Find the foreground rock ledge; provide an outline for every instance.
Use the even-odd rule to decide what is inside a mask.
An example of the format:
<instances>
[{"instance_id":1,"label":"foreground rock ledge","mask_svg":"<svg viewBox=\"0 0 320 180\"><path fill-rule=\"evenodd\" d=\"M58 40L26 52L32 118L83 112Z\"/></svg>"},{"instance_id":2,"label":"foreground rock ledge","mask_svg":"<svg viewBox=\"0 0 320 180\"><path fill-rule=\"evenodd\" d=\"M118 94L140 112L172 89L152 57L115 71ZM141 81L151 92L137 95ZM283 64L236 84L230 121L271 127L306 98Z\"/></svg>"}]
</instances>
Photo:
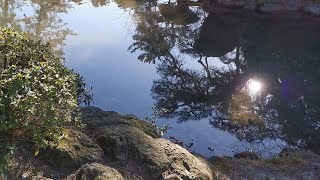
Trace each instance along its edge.
<instances>
[{"instance_id":1,"label":"foreground rock ledge","mask_svg":"<svg viewBox=\"0 0 320 180\"><path fill-rule=\"evenodd\" d=\"M122 162L121 165L126 165L128 169L132 169L146 179L159 179L162 177L162 173L168 171L172 174L175 174L183 179L188 180L199 179L208 180L213 179L213 174L209 163L205 160L195 156L182 147L162 138L157 138L152 126L145 122L139 120L133 116L122 116L113 112L107 113L98 109L90 107L82 110L84 117L83 121L87 124L89 133L92 129L92 127L98 127L93 135L93 138L103 150L108 159L112 162Z\"/></svg>"},{"instance_id":2,"label":"foreground rock ledge","mask_svg":"<svg viewBox=\"0 0 320 180\"><path fill-rule=\"evenodd\" d=\"M164 171L169 171L176 174L183 179L189 180L194 179L213 179L212 172L209 163L193 155L188 151L180 146L162 138L154 139L137 128L124 125L105 127L95 136L97 143L101 146L105 153L111 160L118 161L129 161L133 162L133 167L138 167L136 170L142 174L146 179L159 179Z\"/></svg>"},{"instance_id":3,"label":"foreground rock ledge","mask_svg":"<svg viewBox=\"0 0 320 180\"><path fill-rule=\"evenodd\" d=\"M86 124L86 129L82 132L72 127L66 127L64 131L66 136L58 147L51 147L44 150L35 158L31 144L22 144L18 146L10 161L10 165L8 170L0 180L41 179L91 180L95 179L100 180L106 179L115 180L127 179L132 180L140 179L151 180L163 179L163 173L177 179L192 180L214 180L214 174L210 163L206 160L196 156L180 146L173 143L158 136L155 127L144 121L140 120L133 115L122 116L115 112L106 112L94 107L86 107L81 110L83 122Z\"/></svg>"},{"instance_id":4,"label":"foreground rock ledge","mask_svg":"<svg viewBox=\"0 0 320 180\"><path fill-rule=\"evenodd\" d=\"M233 157L212 157L208 161L190 153L189 151L167 140L158 137L154 127L148 123L140 120L132 115L123 116L115 112L107 112L97 108L91 107L81 108L83 122L87 124L86 128L83 132L71 127L66 127L65 132L66 136L58 147L54 148L49 148L41 152L39 156L34 157L34 151L30 144L23 143L18 145L15 152L10 159L9 169L5 172L4 176L0 176L0 180L22 180L20 179L47 180L93 180L91 179L101 180L105 179L116 180L128 179L129 180L153 180L170 179L162 177L163 173L171 175L170 180L178 179L189 180L238 179L252 179L256 180L265 179L286 179L309 180L320 179L320 156L312 152L304 151L283 150L277 157L269 159L263 159L258 155L252 152L246 152L238 153Z\"/></svg>"}]
</instances>

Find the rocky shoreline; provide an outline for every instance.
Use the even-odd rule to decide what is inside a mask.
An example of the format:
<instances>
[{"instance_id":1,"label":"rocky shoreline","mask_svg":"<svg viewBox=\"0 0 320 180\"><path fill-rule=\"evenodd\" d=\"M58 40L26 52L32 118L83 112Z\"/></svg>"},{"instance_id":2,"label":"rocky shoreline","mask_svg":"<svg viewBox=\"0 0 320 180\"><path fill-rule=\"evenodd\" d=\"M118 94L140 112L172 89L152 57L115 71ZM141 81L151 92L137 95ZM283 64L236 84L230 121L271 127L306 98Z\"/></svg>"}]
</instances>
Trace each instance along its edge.
<instances>
[{"instance_id":1,"label":"rocky shoreline","mask_svg":"<svg viewBox=\"0 0 320 180\"><path fill-rule=\"evenodd\" d=\"M238 153L233 157L212 157L208 159L191 153L184 148L168 140L159 137L154 127L148 123L140 120L132 115L120 115L115 112L107 112L94 107L81 108L83 122L87 125L83 131L70 127L66 127L64 132L66 135L58 147L48 148L35 157L34 152L31 145L25 144L18 145L15 152L11 157L9 167L5 174L1 179L32 179L36 180L49 179L103 180L142 179L148 180L169 179L197 180L228 179L314 179L320 178L320 156L311 152L305 151L296 151L285 149L277 157L265 160L255 153L249 152Z\"/></svg>"}]
</instances>

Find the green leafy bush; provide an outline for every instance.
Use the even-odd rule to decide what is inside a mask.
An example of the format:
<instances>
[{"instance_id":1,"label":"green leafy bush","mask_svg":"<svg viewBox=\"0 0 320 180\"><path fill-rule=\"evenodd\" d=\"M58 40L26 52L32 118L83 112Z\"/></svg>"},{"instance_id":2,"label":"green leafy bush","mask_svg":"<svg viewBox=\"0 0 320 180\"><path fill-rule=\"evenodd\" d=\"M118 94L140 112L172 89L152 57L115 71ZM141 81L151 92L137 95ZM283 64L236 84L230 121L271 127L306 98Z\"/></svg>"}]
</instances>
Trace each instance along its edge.
<instances>
[{"instance_id":1,"label":"green leafy bush","mask_svg":"<svg viewBox=\"0 0 320 180\"><path fill-rule=\"evenodd\" d=\"M8 161L9 163L10 155L12 155L14 150L14 146L13 146L9 143L0 143L0 178L5 179L1 177L1 176L3 173L8 167L7 168L8 164L7 165Z\"/></svg>"},{"instance_id":2,"label":"green leafy bush","mask_svg":"<svg viewBox=\"0 0 320 180\"><path fill-rule=\"evenodd\" d=\"M74 121L72 111L79 105L77 101L80 93L86 93L81 77L63 65L63 59L57 57L53 54L49 45L41 43L41 41L29 38L27 35L19 33L12 29L4 28L0 29L0 140L30 140L34 142L38 150L52 143L56 145L63 136L62 131L63 126Z\"/></svg>"}]
</instances>

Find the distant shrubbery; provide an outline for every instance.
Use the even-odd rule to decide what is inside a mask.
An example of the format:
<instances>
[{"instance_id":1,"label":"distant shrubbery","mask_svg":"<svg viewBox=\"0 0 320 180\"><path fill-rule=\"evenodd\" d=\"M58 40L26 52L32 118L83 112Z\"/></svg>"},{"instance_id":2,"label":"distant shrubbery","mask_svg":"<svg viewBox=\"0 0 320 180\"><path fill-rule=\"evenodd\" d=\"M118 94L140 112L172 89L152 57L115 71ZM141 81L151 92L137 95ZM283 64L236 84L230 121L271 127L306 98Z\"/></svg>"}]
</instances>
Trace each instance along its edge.
<instances>
[{"instance_id":1,"label":"distant shrubbery","mask_svg":"<svg viewBox=\"0 0 320 180\"><path fill-rule=\"evenodd\" d=\"M92 97L86 93L81 76L66 68L63 64L63 59L56 57L52 52L48 44L44 44L39 40L34 40L28 37L24 34L21 34L12 29L4 28L0 28L0 143L6 141L33 141L37 150L51 144L57 144L62 137L62 129L66 124L77 122L72 113L74 109L79 105L78 97L86 97L90 99Z\"/></svg>"}]
</instances>

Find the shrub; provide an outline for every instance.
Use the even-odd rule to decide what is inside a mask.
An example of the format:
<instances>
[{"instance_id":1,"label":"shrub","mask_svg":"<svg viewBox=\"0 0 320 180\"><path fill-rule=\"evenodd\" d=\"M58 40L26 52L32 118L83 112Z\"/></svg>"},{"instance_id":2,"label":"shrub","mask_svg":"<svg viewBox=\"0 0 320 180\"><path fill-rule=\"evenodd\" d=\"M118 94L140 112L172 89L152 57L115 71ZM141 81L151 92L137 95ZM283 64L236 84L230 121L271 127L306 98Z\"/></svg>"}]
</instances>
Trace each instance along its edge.
<instances>
[{"instance_id":1,"label":"shrub","mask_svg":"<svg viewBox=\"0 0 320 180\"><path fill-rule=\"evenodd\" d=\"M78 106L77 97L81 94L86 92L78 89L83 89L84 84L81 77L63 65L63 59L57 57L53 54L49 45L41 43L41 41L29 38L27 35L19 33L12 29L4 28L0 28L0 140L10 139L10 141L19 140L30 140L34 142L37 150L46 146L52 143L56 145L62 137L62 129L65 124L73 122L72 111Z\"/></svg>"}]
</instances>

